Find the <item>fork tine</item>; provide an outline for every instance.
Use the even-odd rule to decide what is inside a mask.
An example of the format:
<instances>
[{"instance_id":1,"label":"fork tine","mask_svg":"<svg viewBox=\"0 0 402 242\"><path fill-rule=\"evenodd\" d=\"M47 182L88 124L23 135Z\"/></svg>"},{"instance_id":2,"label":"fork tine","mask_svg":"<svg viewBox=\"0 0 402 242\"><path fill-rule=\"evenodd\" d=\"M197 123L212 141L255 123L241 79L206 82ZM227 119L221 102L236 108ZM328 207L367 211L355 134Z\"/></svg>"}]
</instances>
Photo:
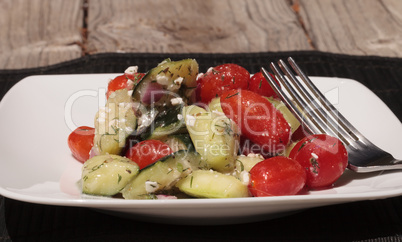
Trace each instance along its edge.
<instances>
[{"instance_id":1,"label":"fork tine","mask_svg":"<svg viewBox=\"0 0 402 242\"><path fill-rule=\"evenodd\" d=\"M331 114L331 116L335 115L334 112L336 112L336 108L332 105L318 89L310 79L307 75L305 75L298 65L296 63L292 57L289 57L288 60L293 69L300 77L313 94L317 100L319 100L324 108ZM341 113L337 112L336 114L340 122L341 120L340 124L344 130L346 130L348 134L350 134L354 140L357 140L363 136L360 133Z\"/></svg>"},{"instance_id":2,"label":"fork tine","mask_svg":"<svg viewBox=\"0 0 402 242\"><path fill-rule=\"evenodd\" d=\"M298 113L297 117L302 124L304 123L308 124L304 127L307 128L310 133L324 133L324 131L321 127L317 122L317 118L312 113L306 112L300 107L306 107L309 105L305 101L296 91L289 83L279 69L273 62L270 66L281 86L285 88L286 92L287 93L283 92L280 96L288 99L287 103L288 108L290 108L294 110ZM288 97L287 94L290 95L291 98Z\"/></svg>"},{"instance_id":3,"label":"fork tine","mask_svg":"<svg viewBox=\"0 0 402 242\"><path fill-rule=\"evenodd\" d=\"M303 101L301 107L306 107L305 112L310 114L315 120L317 125L317 129L322 131L318 133L326 133L333 136L339 137L345 144L349 145L352 140L349 140L342 135L338 134L343 132L338 127L336 116L328 117L327 112L325 112L321 106L319 106L323 104L317 102L317 99L312 97L308 91L305 88L297 79L290 69L282 59L278 63L283 72L285 73L288 79L293 86L296 92L300 97ZM315 98L319 95L314 94Z\"/></svg>"},{"instance_id":4,"label":"fork tine","mask_svg":"<svg viewBox=\"0 0 402 242\"><path fill-rule=\"evenodd\" d=\"M377 147L366 138L344 118L299 68L291 57L288 60L293 69L300 77L301 81L296 77L284 61L280 60L278 63L280 69L273 63L270 64L271 69L275 75L281 86L277 84L275 80L271 76L264 68L260 68L263 74L271 86L290 110L301 123L306 125L303 127L314 134L325 133L339 138L345 145L348 152L348 168L357 172L367 172L396 169L402 169L402 160L397 160L389 153Z\"/></svg>"},{"instance_id":5,"label":"fork tine","mask_svg":"<svg viewBox=\"0 0 402 242\"><path fill-rule=\"evenodd\" d=\"M308 94L303 86L298 85L298 81L291 71L284 62L280 59L279 65L288 78L289 82L286 79L273 62L270 66L276 76L278 80L285 89L292 99L285 102L286 106L292 110L290 111L296 111L299 113L296 116L301 123L306 123L307 125L303 127L307 128L312 133L327 133L331 135L336 136L336 129L333 123L328 124L324 122L326 119L324 113L320 109L313 98ZM274 89L277 89L279 95L283 100L287 97L286 93L280 93L280 88L278 85L277 87L273 86ZM269 80L270 84L276 85L275 81ZM270 78L269 74L264 73L267 78ZM345 143L349 143L344 140L341 140ZM305 110L301 109L306 106Z\"/></svg>"},{"instance_id":6,"label":"fork tine","mask_svg":"<svg viewBox=\"0 0 402 242\"><path fill-rule=\"evenodd\" d=\"M291 100L280 87L271 76L268 71L263 68L262 66L261 70L264 76L273 89L276 93L277 95L281 97L281 99L287 107L296 117L299 121L299 122L308 124L305 128L308 132L313 133L317 131L312 129L317 126L312 123L312 119L307 118L301 111L301 110L296 107ZM278 75L277 78L280 82L282 86L287 87L287 83L282 79L283 77L282 75ZM292 99L295 100L297 98L292 96ZM288 90L287 90L289 94L292 91ZM276 68L275 65L274 68Z\"/></svg>"},{"instance_id":7,"label":"fork tine","mask_svg":"<svg viewBox=\"0 0 402 242\"><path fill-rule=\"evenodd\" d=\"M339 127L338 132L342 134L343 139L348 140L349 144L355 141L367 142L363 135L336 109L318 89L313 82L309 79L307 75L304 74L300 68L296 63L293 58L289 57L288 60L289 64L291 65L293 69L301 79L312 94L316 100L317 100L321 103L319 105L327 111L325 112L331 119L337 123L335 125Z\"/></svg>"}]
</instances>

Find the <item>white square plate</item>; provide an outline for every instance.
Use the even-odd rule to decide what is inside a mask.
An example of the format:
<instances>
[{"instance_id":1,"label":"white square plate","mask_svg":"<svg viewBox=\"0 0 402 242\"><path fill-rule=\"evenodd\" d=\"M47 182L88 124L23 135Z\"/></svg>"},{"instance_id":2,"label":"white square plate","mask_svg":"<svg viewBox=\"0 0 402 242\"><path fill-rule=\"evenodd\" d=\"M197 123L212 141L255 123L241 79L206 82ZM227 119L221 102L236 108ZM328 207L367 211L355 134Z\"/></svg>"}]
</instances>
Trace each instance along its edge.
<instances>
[{"instance_id":1,"label":"white square plate","mask_svg":"<svg viewBox=\"0 0 402 242\"><path fill-rule=\"evenodd\" d=\"M104 105L105 100L104 95L108 81L119 74L88 74L84 75L53 75L28 77L17 83L5 96L0 104L0 194L6 197L27 202L52 205L87 207L116 215L157 222L183 224L225 224L249 222L268 219L307 208L371 199L379 199L402 195L402 173L396 171L365 174L357 174L347 170L343 176L338 180L333 188L311 192L306 195L251 198L216 199L148 200L128 200L82 196L76 184L80 177L82 164L73 158L67 145L67 137L74 128L82 125L93 126L93 119L99 105ZM402 159L402 124L382 101L369 90L358 82L348 79L320 77L310 78L318 87L345 116L354 125L375 144L393 154L395 158Z\"/></svg>"}]
</instances>

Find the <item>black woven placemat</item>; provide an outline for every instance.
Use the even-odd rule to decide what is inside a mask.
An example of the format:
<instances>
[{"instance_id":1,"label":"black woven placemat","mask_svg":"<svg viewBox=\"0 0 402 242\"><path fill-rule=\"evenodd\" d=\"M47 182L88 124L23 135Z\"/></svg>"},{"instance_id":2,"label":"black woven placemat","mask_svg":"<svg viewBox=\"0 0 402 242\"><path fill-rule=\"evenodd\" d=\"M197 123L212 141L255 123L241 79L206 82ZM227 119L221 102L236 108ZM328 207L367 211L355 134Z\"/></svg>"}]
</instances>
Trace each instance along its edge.
<instances>
[{"instance_id":1,"label":"black woven placemat","mask_svg":"<svg viewBox=\"0 0 402 242\"><path fill-rule=\"evenodd\" d=\"M275 240L290 241L301 240L308 241L317 240L350 241L354 240L371 241L402 241L402 197L371 201L366 201L311 209L289 216L257 223L225 226L186 226L155 224L132 220L128 220L99 213L89 209L81 208L49 206L27 203L0 197L0 240L27 241L39 240L44 241L111 241L202 241L206 240L219 241L232 241ZM26 76L44 74L103 73L122 73L129 65L138 65L141 71L145 71L168 57L173 59L192 58L197 59L201 71L205 72L209 67L224 63L238 63L253 73L258 71L261 66L268 66L268 62L292 56L307 74L313 76L326 76L350 78L358 81L368 87L387 104L400 120L402 120L402 59L398 58L349 56L316 52L281 52L277 53L226 54L102 54L86 56L79 59L47 67L21 70L0 70L0 99L16 83Z\"/></svg>"}]
</instances>

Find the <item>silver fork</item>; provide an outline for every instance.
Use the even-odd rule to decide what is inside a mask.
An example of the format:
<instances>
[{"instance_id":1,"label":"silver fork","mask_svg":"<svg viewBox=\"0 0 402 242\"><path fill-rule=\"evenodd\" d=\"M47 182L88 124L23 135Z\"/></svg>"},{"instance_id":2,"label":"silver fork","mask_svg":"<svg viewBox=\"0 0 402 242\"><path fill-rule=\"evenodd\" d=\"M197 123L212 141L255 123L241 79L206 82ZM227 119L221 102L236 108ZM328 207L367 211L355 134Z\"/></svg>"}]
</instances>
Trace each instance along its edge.
<instances>
[{"instance_id":1,"label":"silver fork","mask_svg":"<svg viewBox=\"0 0 402 242\"><path fill-rule=\"evenodd\" d=\"M390 154L376 146L360 133L324 96L311 81L301 70L292 58L288 57L288 62L299 77L301 81L297 78L283 60L278 61L279 68L272 61L270 67L280 84L279 86L264 68L260 68L268 82L289 109L311 134L327 134L339 138L344 144L348 152L348 168L356 172L362 173L385 170L402 169L402 161L396 159ZM285 73L286 77L281 73Z\"/></svg>"}]
</instances>

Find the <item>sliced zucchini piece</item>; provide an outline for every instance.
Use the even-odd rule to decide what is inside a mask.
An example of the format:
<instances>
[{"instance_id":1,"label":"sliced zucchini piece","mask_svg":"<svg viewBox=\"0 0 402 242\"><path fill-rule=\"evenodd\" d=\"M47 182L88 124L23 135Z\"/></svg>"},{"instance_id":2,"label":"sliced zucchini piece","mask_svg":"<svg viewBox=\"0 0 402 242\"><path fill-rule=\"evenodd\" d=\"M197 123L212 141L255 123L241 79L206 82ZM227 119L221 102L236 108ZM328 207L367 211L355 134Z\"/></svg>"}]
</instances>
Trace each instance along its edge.
<instances>
[{"instance_id":1,"label":"sliced zucchini piece","mask_svg":"<svg viewBox=\"0 0 402 242\"><path fill-rule=\"evenodd\" d=\"M234 172L230 173L230 174L240 180L242 183L247 185L249 182L249 173L252 168L253 167L258 163L264 160L264 158L260 155L250 153L252 154L246 155L248 156L243 155L239 155L236 159Z\"/></svg>"},{"instance_id":2,"label":"sliced zucchini piece","mask_svg":"<svg viewBox=\"0 0 402 242\"><path fill-rule=\"evenodd\" d=\"M142 170L122 191L123 197L127 199L156 199L155 194L160 194L169 190L175 185L178 180L188 175L195 170L208 168L206 164L198 153L182 150L174 153L161 159L152 165Z\"/></svg>"},{"instance_id":3,"label":"sliced zucchini piece","mask_svg":"<svg viewBox=\"0 0 402 242\"><path fill-rule=\"evenodd\" d=\"M270 97L267 97L268 101L272 103L277 110L280 111L289 124L291 128L291 133L294 133L300 125L300 123L281 100Z\"/></svg>"},{"instance_id":4,"label":"sliced zucchini piece","mask_svg":"<svg viewBox=\"0 0 402 242\"><path fill-rule=\"evenodd\" d=\"M138 173L139 169L138 165L134 162L127 158L116 155L100 155L91 158L85 162L82 168L82 192L86 194L107 196L111 196L116 194L122 190Z\"/></svg>"},{"instance_id":5,"label":"sliced zucchini piece","mask_svg":"<svg viewBox=\"0 0 402 242\"><path fill-rule=\"evenodd\" d=\"M180 180L176 185L181 191L191 196L202 198L227 198L248 197L249 195L248 187L239 180L233 176L220 173L216 171L210 170L209 171L203 170L197 170L188 176Z\"/></svg>"},{"instance_id":6,"label":"sliced zucchini piece","mask_svg":"<svg viewBox=\"0 0 402 242\"><path fill-rule=\"evenodd\" d=\"M195 97L196 80L199 70L198 63L193 59L185 59L178 61L169 61L171 60L164 61L154 68L149 71L140 81L135 87L132 94L133 100L147 106L152 104L156 106L173 106L171 99L175 98L177 102L180 102L180 97L184 103L193 102Z\"/></svg>"},{"instance_id":7,"label":"sliced zucchini piece","mask_svg":"<svg viewBox=\"0 0 402 242\"><path fill-rule=\"evenodd\" d=\"M119 154L125 145L126 139L135 129L137 121L133 108L133 103L127 89L122 89L114 92L107 101L105 107L100 108L95 117L95 125L94 148L98 154L102 155L105 154Z\"/></svg>"},{"instance_id":8,"label":"sliced zucchini piece","mask_svg":"<svg viewBox=\"0 0 402 242\"><path fill-rule=\"evenodd\" d=\"M167 136L172 134L183 133L187 132L182 115L182 107L183 106L179 105L174 107L166 109L158 113L155 119L147 128L145 132L140 135L143 140L148 139L160 139Z\"/></svg>"},{"instance_id":9,"label":"sliced zucchini piece","mask_svg":"<svg viewBox=\"0 0 402 242\"><path fill-rule=\"evenodd\" d=\"M208 105L209 111L217 113L222 113L222 114L224 113L221 107L220 99L218 96L217 98L213 98L209 104Z\"/></svg>"},{"instance_id":10,"label":"sliced zucchini piece","mask_svg":"<svg viewBox=\"0 0 402 242\"><path fill-rule=\"evenodd\" d=\"M253 166L254 166L258 163L264 160L264 158L260 155L252 154L250 154L246 156L245 155L241 155L237 156L236 161L236 169L240 174L240 172L245 171L249 172Z\"/></svg>"},{"instance_id":11,"label":"sliced zucchini piece","mask_svg":"<svg viewBox=\"0 0 402 242\"><path fill-rule=\"evenodd\" d=\"M175 152L180 150L184 150L195 151L194 146L188 133L186 134L179 134L169 135L160 139L161 141L165 143Z\"/></svg>"},{"instance_id":12,"label":"sliced zucchini piece","mask_svg":"<svg viewBox=\"0 0 402 242\"><path fill-rule=\"evenodd\" d=\"M238 128L236 124L224 115L219 115L212 112L208 112L204 109L194 105L183 107L183 116L185 120L187 129L196 150L208 164L212 168L223 173L232 171L234 168L234 164L239 145L240 139Z\"/></svg>"}]
</instances>

